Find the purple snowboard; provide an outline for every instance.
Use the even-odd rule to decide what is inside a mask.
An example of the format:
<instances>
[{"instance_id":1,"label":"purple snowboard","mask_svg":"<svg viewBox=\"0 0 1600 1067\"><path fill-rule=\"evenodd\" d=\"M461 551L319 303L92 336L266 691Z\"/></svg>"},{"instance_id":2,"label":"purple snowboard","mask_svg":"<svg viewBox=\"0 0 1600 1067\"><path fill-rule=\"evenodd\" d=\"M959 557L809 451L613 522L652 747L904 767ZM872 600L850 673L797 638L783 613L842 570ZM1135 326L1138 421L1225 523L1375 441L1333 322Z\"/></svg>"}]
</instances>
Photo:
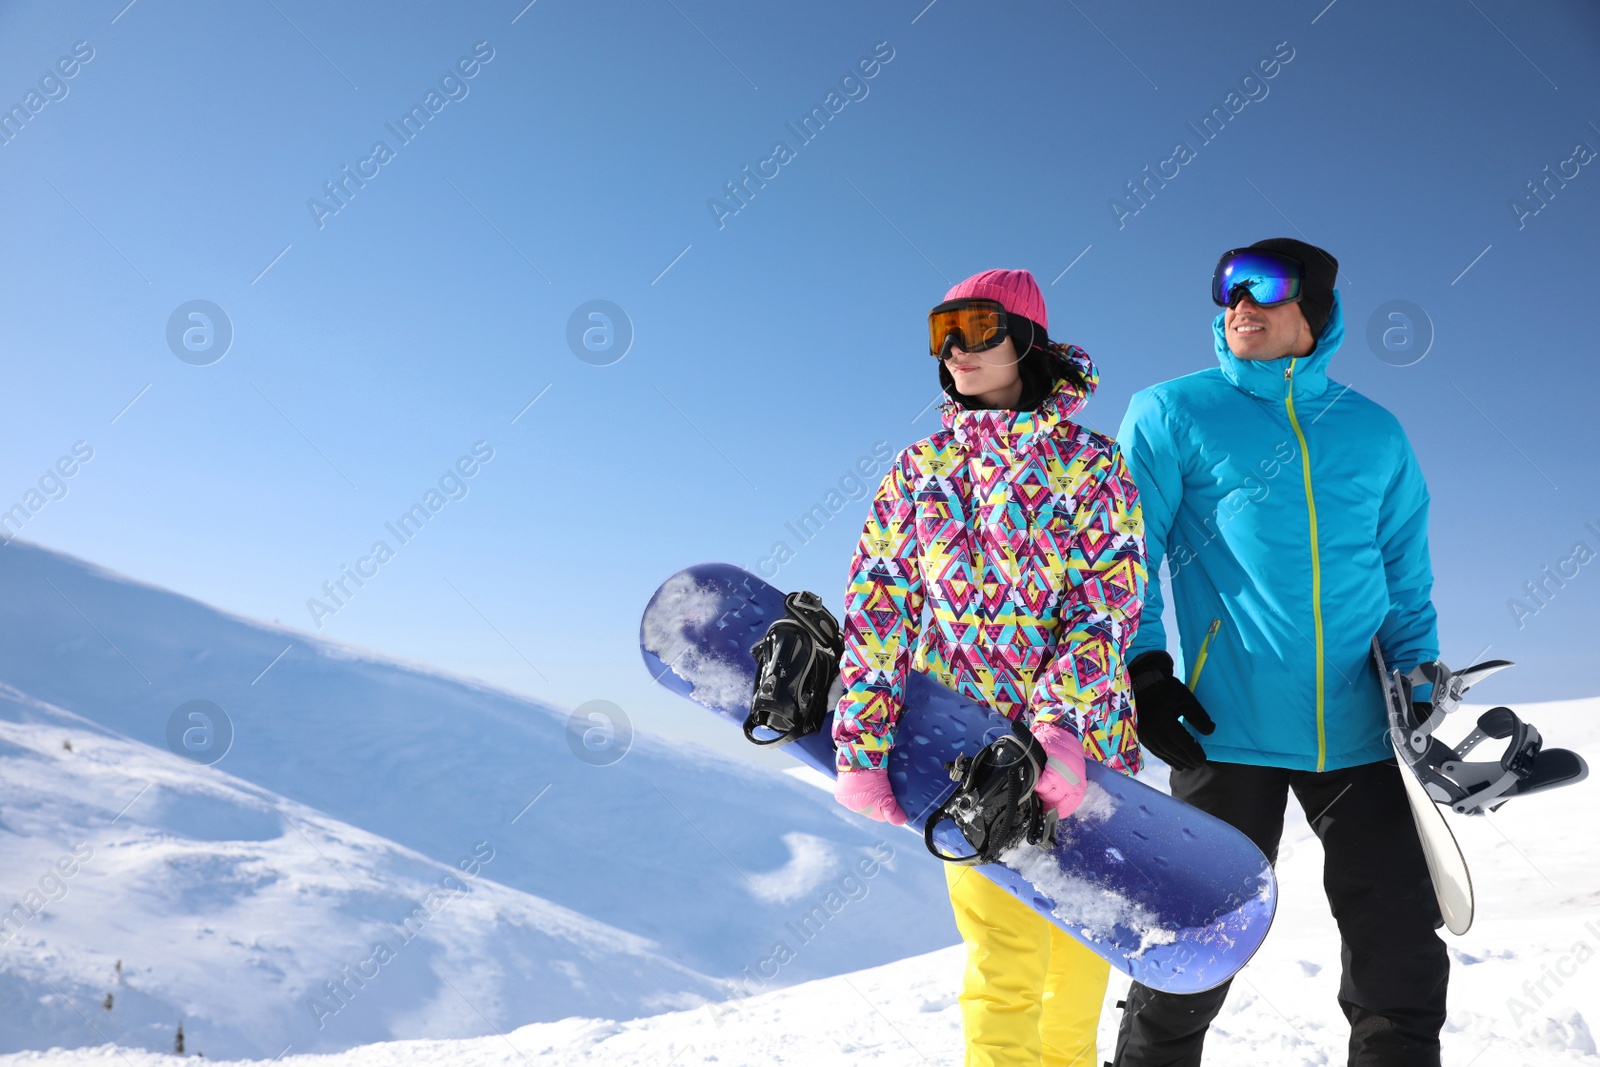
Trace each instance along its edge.
<instances>
[{"instance_id":1,"label":"purple snowboard","mask_svg":"<svg viewBox=\"0 0 1600 1067\"><path fill-rule=\"evenodd\" d=\"M1008 863L979 866L981 871L1131 978L1160 991L1188 994L1216 987L1240 970L1264 940L1276 906L1276 883L1267 860L1242 833L1189 805L1091 761L1088 794L1079 811L1061 823L1053 850L1023 846L1007 856ZM653 596L641 621L641 652L654 680L739 727L746 716L756 668L749 650L784 611L783 592L731 564L702 564L674 574ZM890 761L890 779L897 798L919 836L927 817L955 788L943 765L961 754L975 752L1010 726L1003 716L951 691L923 673L912 674ZM823 731L791 743L782 750L831 778L835 773L830 717ZM954 826L946 822L939 842L950 853L971 853Z\"/></svg>"}]
</instances>

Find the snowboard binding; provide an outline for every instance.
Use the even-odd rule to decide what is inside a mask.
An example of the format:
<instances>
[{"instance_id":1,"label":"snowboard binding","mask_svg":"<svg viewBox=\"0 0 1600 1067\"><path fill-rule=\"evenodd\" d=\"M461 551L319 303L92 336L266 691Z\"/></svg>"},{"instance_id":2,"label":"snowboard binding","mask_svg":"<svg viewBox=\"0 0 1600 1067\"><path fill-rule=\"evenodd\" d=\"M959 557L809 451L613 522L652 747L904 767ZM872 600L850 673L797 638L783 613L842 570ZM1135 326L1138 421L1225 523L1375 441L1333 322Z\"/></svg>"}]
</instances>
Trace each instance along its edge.
<instances>
[{"instance_id":1,"label":"snowboard binding","mask_svg":"<svg viewBox=\"0 0 1600 1067\"><path fill-rule=\"evenodd\" d=\"M1569 750L1545 747L1537 729L1504 705L1480 714L1474 729L1454 747L1433 736L1449 714L1459 709L1462 698L1475 683L1513 664L1493 659L1455 673L1439 661L1422 664L1405 676L1395 669L1383 679L1391 736L1395 751L1413 770L1431 799L1461 814L1480 815L1496 810L1508 800L1583 781L1589 771L1583 757ZM1499 760L1468 761L1467 755L1491 738L1508 742ZM1425 720L1412 706L1413 685L1432 683L1433 697Z\"/></svg>"},{"instance_id":2,"label":"snowboard binding","mask_svg":"<svg viewBox=\"0 0 1600 1067\"><path fill-rule=\"evenodd\" d=\"M931 854L946 862L967 866L999 862L1002 854L1021 842L1047 848L1054 840L1057 818L1054 808L1047 812L1034 790L1047 758L1045 751L1027 728L1013 721L1011 733L1001 735L974 755L964 755L944 765L958 788L930 815L924 830L925 844ZM968 856L946 853L934 839L935 830L946 821L954 822L973 851Z\"/></svg>"},{"instance_id":3,"label":"snowboard binding","mask_svg":"<svg viewBox=\"0 0 1600 1067\"><path fill-rule=\"evenodd\" d=\"M802 590L785 596L785 615L773 622L751 651L758 667L749 713L742 726L747 740L759 746L782 746L822 729L829 710L829 692L837 677L844 646L838 623L816 594Z\"/></svg>"}]
</instances>

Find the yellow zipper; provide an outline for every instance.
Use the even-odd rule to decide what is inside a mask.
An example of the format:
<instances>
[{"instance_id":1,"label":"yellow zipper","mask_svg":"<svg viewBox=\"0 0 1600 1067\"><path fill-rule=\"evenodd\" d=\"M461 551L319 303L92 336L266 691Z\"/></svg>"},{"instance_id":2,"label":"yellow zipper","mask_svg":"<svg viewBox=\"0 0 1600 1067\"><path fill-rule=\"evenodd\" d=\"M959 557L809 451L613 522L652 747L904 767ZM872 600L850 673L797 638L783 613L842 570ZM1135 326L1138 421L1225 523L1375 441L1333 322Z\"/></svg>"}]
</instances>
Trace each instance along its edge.
<instances>
[{"instance_id":1,"label":"yellow zipper","mask_svg":"<svg viewBox=\"0 0 1600 1067\"><path fill-rule=\"evenodd\" d=\"M1297 437L1301 451L1304 483L1309 512L1315 651L1316 705L1318 748L1317 772L1323 771L1326 757L1324 678L1324 644L1321 605L1321 583L1317 520L1312 485L1310 460L1307 442L1296 417L1292 392L1294 367L1298 359L1292 357L1284 376L1288 386L1285 400L1287 415Z\"/></svg>"},{"instance_id":2,"label":"yellow zipper","mask_svg":"<svg viewBox=\"0 0 1600 1067\"><path fill-rule=\"evenodd\" d=\"M1195 659L1193 667L1187 684L1190 691L1194 691L1207 660L1209 646L1218 631L1220 624L1220 618L1214 618L1210 624Z\"/></svg>"}]
</instances>

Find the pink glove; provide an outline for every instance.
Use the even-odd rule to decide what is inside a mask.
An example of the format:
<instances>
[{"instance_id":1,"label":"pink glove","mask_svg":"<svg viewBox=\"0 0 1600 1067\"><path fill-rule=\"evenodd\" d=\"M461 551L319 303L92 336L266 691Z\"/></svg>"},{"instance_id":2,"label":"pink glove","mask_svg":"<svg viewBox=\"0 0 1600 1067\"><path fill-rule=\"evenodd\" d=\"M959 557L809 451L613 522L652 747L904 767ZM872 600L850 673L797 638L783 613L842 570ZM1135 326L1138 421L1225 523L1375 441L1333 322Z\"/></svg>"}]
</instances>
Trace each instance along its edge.
<instances>
[{"instance_id":1,"label":"pink glove","mask_svg":"<svg viewBox=\"0 0 1600 1067\"><path fill-rule=\"evenodd\" d=\"M848 809L878 821L885 821L897 826L907 823L907 817L894 797L886 769L845 770L838 773L835 791L835 799Z\"/></svg>"},{"instance_id":2,"label":"pink glove","mask_svg":"<svg viewBox=\"0 0 1600 1067\"><path fill-rule=\"evenodd\" d=\"M1032 733L1046 750L1048 760L1035 789L1046 807L1055 809L1062 819L1072 814L1082 802L1087 788L1085 757L1081 740L1069 730L1051 723L1035 726Z\"/></svg>"}]
</instances>

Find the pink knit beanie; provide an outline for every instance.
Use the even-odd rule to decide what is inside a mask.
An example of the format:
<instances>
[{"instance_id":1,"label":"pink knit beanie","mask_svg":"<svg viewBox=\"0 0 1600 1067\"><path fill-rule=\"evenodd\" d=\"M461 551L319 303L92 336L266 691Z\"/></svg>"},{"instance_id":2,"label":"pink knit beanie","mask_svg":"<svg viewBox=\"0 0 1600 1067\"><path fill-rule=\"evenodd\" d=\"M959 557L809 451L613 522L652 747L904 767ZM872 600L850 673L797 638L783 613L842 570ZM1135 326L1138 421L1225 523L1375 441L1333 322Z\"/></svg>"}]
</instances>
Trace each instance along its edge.
<instances>
[{"instance_id":1,"label":"pink knit beanie","mask_svg":"<svg viewBox=\"0 0 1600 1067\"><path fill-rule=\"evenodd\" d=\"M986 299L998 301L1007 312L1027 318L1048 330L1047 313L1042 293L1033 275L1027 270L996 270L983 271L957 284L946 293L944 300L969 299Z\"/></svg>"}]
</instances>

